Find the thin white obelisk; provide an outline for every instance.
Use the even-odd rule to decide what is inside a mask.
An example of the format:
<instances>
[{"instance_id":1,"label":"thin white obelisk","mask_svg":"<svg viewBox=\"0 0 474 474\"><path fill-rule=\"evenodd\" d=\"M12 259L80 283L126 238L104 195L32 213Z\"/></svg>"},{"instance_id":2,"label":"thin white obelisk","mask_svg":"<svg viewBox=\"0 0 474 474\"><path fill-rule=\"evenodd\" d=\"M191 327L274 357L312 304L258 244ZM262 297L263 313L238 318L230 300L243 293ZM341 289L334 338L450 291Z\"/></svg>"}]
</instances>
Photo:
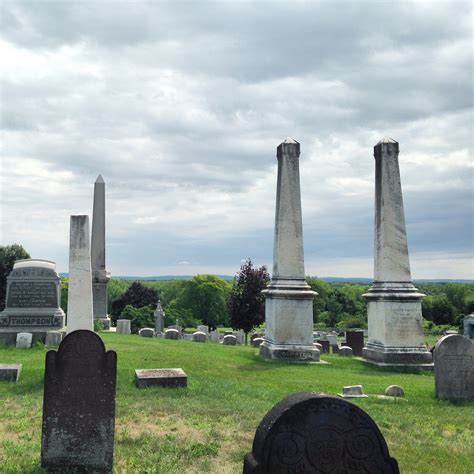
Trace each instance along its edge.
<instances>
[{"instance_id":1,"label":"thin white obelisk","mask_svg":"<svg viewBox=\"0 0 474 474\"><path fill-rule=\"evenodd\" d=\"M94 321L98 321L102 323L106 329L110 328L110 319L107 314L107 285L111 275L106 271L105 262L106 253L105 236L105 183L101 175L99 175L94 185L93 216L92 225L91 248L91 264L93 283L93 309Z\"/></svg>"},{"instance_id":2,"label":"thin white obelisk","mask_svg":"<svg viewBox=\"0 0 474 474\"><path fill-rule=\"evenodd\" d=\"M319 352L313 345L313 299L315 295L305 280L300 183L299 164L300 144L289 137L277 147L278 171L275 223L273 270L272 279L267 289L263 291L266 300L265 319L265 338L260 347L260 356L269 359L281 359L293 361L319 360Z\"/></svg>"},{"instance_id":3,"label":"thin white obelisk","mask_svg":"<svg viewBox=\"0 0 474 474\"><path fill-rule=\"evenodd\" d=\"M367 361L381 365L429 365L432 361L432 356L425 346L422 325L421 300L424 296L413 285L411 277L399 166L399 143L391 139L383 139L374 146L375 166L375 220L374 243L374 284L364 296L368 310L368 342L363 351L363 356Z\"/></svg>"},{"instance_id":4,"label":"thin white obelisk","mask_svg":"<svg viewBox=\"0 0 474 474\"><path fill-rule=\"evenodd\" d=\"M69 268L68 305L67 312L67 333L80 329L93 330L92 281L90 251L89 224L89 217L86 215L73 215L70 219L70 235Z\"/></svg>"}]
</instances>

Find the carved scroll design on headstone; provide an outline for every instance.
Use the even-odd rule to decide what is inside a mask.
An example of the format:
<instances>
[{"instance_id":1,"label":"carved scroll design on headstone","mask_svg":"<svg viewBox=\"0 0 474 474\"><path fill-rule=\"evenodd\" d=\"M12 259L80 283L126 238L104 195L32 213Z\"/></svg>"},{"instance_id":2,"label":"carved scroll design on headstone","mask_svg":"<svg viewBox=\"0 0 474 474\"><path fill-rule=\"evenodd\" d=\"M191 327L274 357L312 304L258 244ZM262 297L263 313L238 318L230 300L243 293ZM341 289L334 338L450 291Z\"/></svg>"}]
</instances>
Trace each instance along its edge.
<instances>
[{"instance_id":1,"label":"carved scroll design on headstone","mask_svg":"<svg viewBox=\"0 0 474 474\"><path fill-rule=\"evenodd\" d=\"M281 474L286 473L347 473L356 472L365 473L398 474L399 470L397 461L390 457L387 445L375 422L360 408L344 400L324 394L308 393L297 393L286 398L273 407L263 419L256 431L252 452L246 455L244 463L244 474L257 473Z\"/></svg>"},{"instance_id":2,"label":"carved scroll design on headstone","mask_svg":"<svg viewBox=\"0 0 474 474\"><path fill-rule=\"evenodd\" d=\"M45 468L56 469L61 468L85 470L111 471L113 462L113 454L115 419L115 397L117 357L114 351L105 352L105 347L100 337L92 331L84 330L77 330L66 336L60 345L58 351L49 351L46 356L43 410L41 466Z\"/></svg>"}]
</instances>

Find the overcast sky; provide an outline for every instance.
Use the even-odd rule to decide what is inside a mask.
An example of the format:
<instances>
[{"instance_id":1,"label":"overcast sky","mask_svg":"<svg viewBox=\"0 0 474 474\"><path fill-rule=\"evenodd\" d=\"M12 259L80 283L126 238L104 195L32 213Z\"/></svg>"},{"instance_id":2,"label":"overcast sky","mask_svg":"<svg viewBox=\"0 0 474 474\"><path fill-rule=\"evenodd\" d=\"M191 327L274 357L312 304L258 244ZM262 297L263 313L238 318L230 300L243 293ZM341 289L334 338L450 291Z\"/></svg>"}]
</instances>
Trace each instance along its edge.
<instances>
[{"instance_id":1,"label":"overcast sky","mask_svg":"<svg viewBox=\"0 0 474 474\"><path fill-rule=\"evenodd\" d=\"M306 273L315 276L373 277L374 144L386 135L400 142L400 164L412 274L413 278L473 278L473 19L472 2L351 2L331 1L216 2L2 1L0 45L2 132L1 244L21 243L33 257L56 261L58 272L68 272L69 215L92 214L93 183L100 173L106 182L107 218L107 269L116 275L191 275L199 273L235 274L244 258L272 267L273 238L278 144L289 136L301 143L300 163Z\"/></svg>"}]
</instances>

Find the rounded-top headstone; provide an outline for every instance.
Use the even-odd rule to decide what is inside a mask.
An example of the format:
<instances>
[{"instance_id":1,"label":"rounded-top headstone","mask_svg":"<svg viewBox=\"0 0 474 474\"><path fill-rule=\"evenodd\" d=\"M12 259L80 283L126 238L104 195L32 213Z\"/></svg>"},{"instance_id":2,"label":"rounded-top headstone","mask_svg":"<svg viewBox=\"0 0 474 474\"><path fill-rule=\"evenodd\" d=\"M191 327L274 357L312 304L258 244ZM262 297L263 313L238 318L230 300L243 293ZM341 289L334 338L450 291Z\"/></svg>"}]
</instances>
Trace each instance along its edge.
<instances>
[{"instance_id":1,"label":"rounded-top headstone","mask_svg":"<svg viewBox=\"0 0 474 474\"><path fill-rule=\"evenodd\" d=\"M259 347L264 341L264 339L260 337L255 337L251 342L252 346L255 347Z\"/></svg>"},{"instance_id":2,"label":"rounded-top headstone","mask_svg":"<svg viewBox=\"0 0 474 474\"><path fill-rule=\"evenodd\" d=\"M435 392L436 398L441 399L457 400L461 399L474 398L474 345L466 337L459 335L448 335L441 338L437 343L434 350L434 360Z\"/></svg>"},{"instance_id":3,"label":"rounded-top headstone","mask_svg":"<svg viewBox=\"0 0 474 474\"><path fill-rule=\"evenodd\" d=\"M385 393L386 396L399 397L404 397L404 391L402 387L397 385L391 385L386 388Z\"/></svg>"},{"instance_id":4,"label":"rounded-top headstone","mask_svg":"<svg viewBox=\"0 0 474 474\"><path fill-rule=\"evenodd\" d=\"M32 333L22 332L23 333L18 333L16 339L16 348L24 349L28 349L31 348L32 341L32 337L33 337Z\"/></svg>"},{"instance_id":5,"label":"rounded-top headstone","mask_svg":"<svg viewBox=\"0 0 474 474\"><path fill-rule=\"evenodd\" d=\"M252 333L250 337L250 341L253 342L254 339L258 338L262 338L262 333L256 332L254 333Z\"/></svg>"},{"instance_id":6,"label":"rounded-top headstone","mask_svg":"<svg viewBox=\"0 0 474 474\"><path fill-rule=\"evenodd\" d=\"M206 342L207 340L207 334L203 332L199 331L195 332L194 332L192 336L192 340L195 342Z\"/></svg>"},{"instance_id":7,"label":"rounded-top headstone","mask_svg":"<svg viewBox=\"0 0 474 474\"><path fill-rule=\"evenodd\" d=\"M126 319L121 319L117 320L117 325L116 332L120 334L131 334L131 321Z\"/></svg>"},{"instance_id":8,"label":"rounded-top headstone","mask_svg":"<svg viewBox=\"0 0 474 474\"><path fill-rule=\"evenodd\" d=\"M144 337L153 338L154 334L154 329L150 328L141 328L139 331L139 336Z\"/></svg>"},{"instance_id":9,"label":"rounded-top headstone","mask_svg":"<svg viewBox=\"0 0 474 474\"><path fill-rule=\"evenodd\" d=\"M179 331L175 329L169 329L165 330L165 338L168 339L177 340L179 337Z\"/></svg>"},{"instance_id":10,"label":"rounded-top headstone","mask_svg":"<svg viewBox=\"0 0 474 474\"><path fill-rule=\"evenodd\" d=\"M226 345L236 345L237 341L237 339L235 335L234 335L228 334L230 335L225 335L223 339L223 344Z\"/></svg>"},{"instance_id":11,"label":"rounded-top headstone","mask_svg":"<svg viewBox=\"0 0 474 474\"><path fill-rule=\"evenodd\" d=\"M351 357L353 354L352 348L348 346L341 346L339 349L339 355L342 356Z\"/></svg>"},{"instance_id":12,"label":"rounded-top headstone","mask_svg":"<svg viewBox=\"0 0 474 474\"><path fill-rule=\"evenodd\" d=\"M251 452L245 456L243 474L302 472L300 473L376 472L387 474L399 474L398 462L390 456L387 445L380 430L370 416L357 406L345 400L324 394L312 393L298 393L289 396L274 406L265 416L256 431Z\"/></svg>"}]
</instances>

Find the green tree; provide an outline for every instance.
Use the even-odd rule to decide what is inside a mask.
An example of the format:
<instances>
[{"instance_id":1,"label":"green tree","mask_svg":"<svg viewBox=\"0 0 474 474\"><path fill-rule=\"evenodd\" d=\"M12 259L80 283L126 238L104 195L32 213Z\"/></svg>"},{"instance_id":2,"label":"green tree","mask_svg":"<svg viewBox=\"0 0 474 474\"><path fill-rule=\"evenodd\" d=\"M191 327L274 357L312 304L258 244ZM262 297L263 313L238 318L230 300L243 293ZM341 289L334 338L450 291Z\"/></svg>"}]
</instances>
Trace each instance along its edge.
<instances>
[{"instance_id":1,"label":"green tree","mask_svg":"<svg viewBox=\"0 0 474 474\"><path fill-rule=\"evenodd\" d=\"M227 301L227 308L230 320L231 327L234 329L242 329L245 334L245 344L247 344L247 337L249 332L254 328L262 324L265 320L265 299L262 293L270 281L270 277L265 266L254 268L249 258L245 263L241 265L240 270L234 279L233 285Z\"/></svg>"},{"instance_id":2,"label":"green tree","mask_svg":"<svg viewBox=\"0 0 474 474\"><path fill-rule=\"evenodd\" d=\"M129 304L125 306L120 315L120 319L127 319L131 321L131 332L135 334L138 333L139 329L146 327L154 327L154 314L153 316L154 307L150 305L145 306L137 308Z\"/></svg>"},{"instance_id":3,"label":"green tree","mask_svg":"<svg viewBox=\"0 0 474 474\"><path fill-rule=\"evenodd\" d=\"M0 246L0 310L3 310L5 306L7 279L13 268L14 263L18 260L27 259L31 258L29 253L19 244L11 244L13 245Z\"/></svg>"},{"instance_id":4,"label":"green tree","mask_svg":"<svg viewBox=\"0 0 474 474\"><path fill-rule=\"evenodd\" d=\"M157 291L153 288L149 288L138 282L133 282L129 287L125 293L124 293L111 304L111 320L115 323L126 306L130 305L136 308L141 308L149 305L153 306L156 305L159 296Z\"/></svg>"},{"instance_id":5,"label":"green tree","mask_svg":"<svg viewBox=\"0 0 474 474\"><path fill-rule=\"evenodd\" d=\"M182 309L189 309L194 320L199 321L213 329L226 323L228 318L227 315L226 303L227 295L230 290L230 284L217 276L211 275L198 275L187 281L186 280L176 299L176 306Z\"/></svg>"}]
</instances>

